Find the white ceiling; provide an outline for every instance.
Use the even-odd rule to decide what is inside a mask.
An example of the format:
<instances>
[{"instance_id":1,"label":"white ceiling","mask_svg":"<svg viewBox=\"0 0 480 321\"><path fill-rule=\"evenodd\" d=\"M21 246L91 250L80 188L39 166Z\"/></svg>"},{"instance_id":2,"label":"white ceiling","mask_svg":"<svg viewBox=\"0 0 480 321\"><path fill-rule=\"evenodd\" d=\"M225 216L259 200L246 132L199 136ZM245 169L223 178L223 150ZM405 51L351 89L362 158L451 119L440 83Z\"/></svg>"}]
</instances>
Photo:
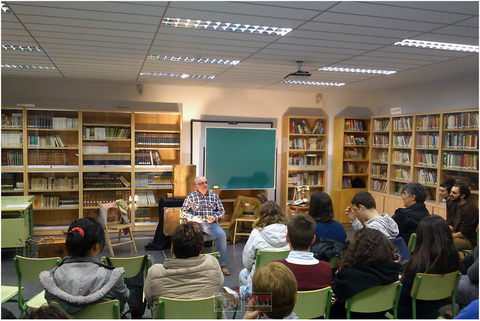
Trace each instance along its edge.
<instances>
[{"instance_id":1,"label":"white ceiling","mask_svg":"<svg viewBox=\"0 0 480 321\"><path fill-rule=\"evenodd\" d=\"M35 1L31 2L3 1L13 12L1 14L1 45L28 46L40 46L44 52L1 50L2 64L15 64L45 66L54 66L58 70L22 69L2 68L2 75L71 78L173 84L303 90L320 90L328 87L280 84L286 75L297 70L296 60L303 61L302 69L311 72L310 81L346 82L345 89L365 90L394 88L459 77L478 76L478 54L394 46L394 42L411 39L478 45L479 1L375 2L294 1L236 2L171 1L113 2ZM169 27L161 24L163 17L185 18L290 28L294 29L285 36L264 35ZM146 59L148 55L159 55L240 60L238 65L232 66L151 60ZM398 70L397 74L382 76L367 74L320 72L318 68L328 66ZM216 76L213 80L149 76L141 76L140 72L184 73Z\"/></svg>"}]
</instances>

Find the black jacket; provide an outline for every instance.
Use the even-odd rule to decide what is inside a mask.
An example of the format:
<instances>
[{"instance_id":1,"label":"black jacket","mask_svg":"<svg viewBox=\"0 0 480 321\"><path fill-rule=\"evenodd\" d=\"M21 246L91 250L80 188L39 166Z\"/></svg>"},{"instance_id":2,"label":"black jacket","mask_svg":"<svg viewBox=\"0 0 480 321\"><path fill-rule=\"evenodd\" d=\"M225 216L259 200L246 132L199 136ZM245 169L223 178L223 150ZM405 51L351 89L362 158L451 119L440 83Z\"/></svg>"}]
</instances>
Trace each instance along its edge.
<instances>
[{"instance_id":1,"label":"black jacket","mask_svg":"<svg viewBox=\"0 0 480 321\"><path fill-rule=\"evenodd\" d=\"M399 234L398 236L403 238L407 246L412 233L416 233L417 228L421 220L426 217L430 215L424 203L422 202L412 204L409 208L398 208L392 218L397 223L399 230Z\"/></svg>"}]
</instances>

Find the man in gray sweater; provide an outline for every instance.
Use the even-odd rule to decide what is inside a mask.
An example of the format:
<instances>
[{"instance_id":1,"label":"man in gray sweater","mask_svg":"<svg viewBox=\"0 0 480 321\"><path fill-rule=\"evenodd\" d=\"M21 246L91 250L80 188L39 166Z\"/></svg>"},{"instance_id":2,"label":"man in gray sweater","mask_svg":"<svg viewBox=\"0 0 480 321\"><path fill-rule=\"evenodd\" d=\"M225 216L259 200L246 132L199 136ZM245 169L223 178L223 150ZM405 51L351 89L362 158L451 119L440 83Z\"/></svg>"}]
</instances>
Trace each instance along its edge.
<instances>
[{"instance_id":1,"label":"man in gray sweater","mask_svg":"<svg viewBox=\"0 0 480 321\"><path fill-rule=\"evenodd\" d=\"M398 237L399 230L396 222L386 213L379 214L376 209L376 202L372 195L366 191L361 191L352 198L352 206L348 206L345 210L345 214L349 219L355 232L363 228L363 224L359 221L358 217L364 222L366 227L380 231L389 239Z\"/></svg>"}]
</instances>

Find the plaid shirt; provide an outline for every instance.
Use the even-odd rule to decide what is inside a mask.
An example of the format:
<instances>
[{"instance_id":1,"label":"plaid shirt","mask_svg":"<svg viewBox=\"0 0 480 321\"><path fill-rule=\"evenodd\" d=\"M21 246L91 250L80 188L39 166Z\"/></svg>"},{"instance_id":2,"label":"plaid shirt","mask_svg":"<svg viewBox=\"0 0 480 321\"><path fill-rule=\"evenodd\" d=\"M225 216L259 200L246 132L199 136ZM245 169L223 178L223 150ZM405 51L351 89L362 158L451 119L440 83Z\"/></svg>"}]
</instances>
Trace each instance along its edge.
<instances>
[{"instance_id":1,"label":"plaid shirt","mask_svg":"<svg viewBox=\"0 0 480 321\"><path fill-rule=\"evenodd\" d=\"M207 219L207 216L213 216L215 220L220 219L224 217L225 211L223 206L218 195L212 192L208 191L205 195L201 194L197 189L196 191L189 194L185 199L182 207L182 211L186 214L193 216L200 216L206 223Z\"/></svg>"}]
</instances>

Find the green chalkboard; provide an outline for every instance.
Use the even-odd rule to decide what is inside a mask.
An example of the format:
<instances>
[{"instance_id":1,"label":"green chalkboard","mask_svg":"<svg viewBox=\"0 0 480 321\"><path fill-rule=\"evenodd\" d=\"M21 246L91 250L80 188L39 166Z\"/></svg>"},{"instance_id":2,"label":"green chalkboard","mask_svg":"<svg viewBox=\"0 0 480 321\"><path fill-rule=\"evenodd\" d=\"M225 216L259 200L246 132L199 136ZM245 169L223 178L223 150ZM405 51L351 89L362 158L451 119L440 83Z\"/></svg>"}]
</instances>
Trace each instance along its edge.
<instances>
[{"instance_id":1,"label":"green chalkboard","mask_svg":"<svg viewBox=\"0 0 480 321\"><path fill-rule=\"evenodd\" d=\"M205 176L209 182L209 188L216 186L220 189L271 189L275 187L276 142L276 129L219 128L206 128L206 146L205 169Z\"/></svg>"}]
</instances>

